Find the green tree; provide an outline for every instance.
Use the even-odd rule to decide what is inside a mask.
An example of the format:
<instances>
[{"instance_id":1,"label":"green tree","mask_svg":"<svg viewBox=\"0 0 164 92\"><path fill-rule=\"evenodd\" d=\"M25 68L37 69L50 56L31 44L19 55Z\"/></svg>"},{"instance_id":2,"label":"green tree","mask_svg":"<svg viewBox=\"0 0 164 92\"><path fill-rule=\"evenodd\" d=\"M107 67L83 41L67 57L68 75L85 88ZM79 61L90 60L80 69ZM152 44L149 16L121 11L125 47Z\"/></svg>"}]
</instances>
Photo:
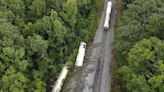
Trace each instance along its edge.
<instances>
[{"instance_id":1,"label":"green tree","mask_svg":"<svg viewBox=\"0 0 164 92\"><path fill-rule=\"evenodd\" d=\"M0 18L2 18L3 20L3 18L10 22L13 22L15 17L12 11L10 10L6 10L4 11L0 11Z\"/></svg>"},{"instance_id":2,"label":"green tree","mask_svg":"<svg viewBox=\"0 0 164 92\"><path fill-rule=\"evenodd\" d=\"M44 13L45 15L46 9L46 1L44 0L35 0L31 3L33 4L29 6L30 11L29 12L30 18L33 22L34 21L39 18L43 17Z\"/></svg>"},{"instance_id":3,"label":"green tree","mask_svg":"<svg viewBox=\"0 0 164 92\"><path fill-rule=\"evenodd\" d=\"M15 15L22 16L24 15L24 9L25 11L24 2L21 0L0 0L0 5L2 9L10 9ZM2 8L3 7L5 8Z\"/></svg>"},{"instance_id":4,"label":"green tree","mask_svg":"<svg viewBox=\"0 0 164 92\"><path fill-rule=\"evenodd\" d=\"M27 85L28 79L23 75L25 74L23 74L20 72L19 72L12 67L10 66L5 72L5 73L2 78L1 81L0 85L1 87L0 91L5 92L5 91L10 92L25 92L26 87L27 89Z\"/></svg>"},{"instance_id":5,"label":"green tree","mask_svg":"<svg viewBox=\"0 0 164 92\"><path fill-rule=\"evenodd\" d=\"M23 59L24 55L24 50L25 49L21 48L17 50L13 49L15 48L10 47L7 47L3 48L3 53L0 54L1 62L2 65L3 63L5 70L4 69L2 73L3 73L0 84L1 88L0 90L2 91L15 92L24 92L25 90L28 86L28 81L29 81L26 74L25 73L27 70L27 66L28 68L29 63L28 61Z\"/></svg>"},{"instance_id":6,"label":"green tree","mask_svg":"<svg viewBox=\"0 0 164 92\"><path fill-rule=\"evenodd\" d=\"M163 29L164 23L164 22L163 18L164 20L164 16L161 15L163 14L152 14L148 19L148 26L147 24L146 29L152 31L150 32L155 33L153 34L159 38L163 39L164 40L163 34L164 35Z\"/></svg>"},{"instance_id":7,"label":"green tree","mask_svg":"<svg viewBox=\"0 0 164 92\"><path fill-rule=\"evenodd\" d=\"M64 22L66 23L66 26L67 24L69 28L74 29L75 27L75 25L77 21L76 17L77 13L77 8L78 10L77 5L77 0L67 0L66 3L63 4L63 12L61 14L62 17Z\"/></svg>"},{"instance_id":8,"label":"green tree","mask_svg":"<svg viewBox=\"0 0 164 92\"><path fill-rule=\"evenodd\" d=\"M164 42L154 37L149 38L151 39L144 39L135 44L128 54L128 64L125 66L120 67L118 70L122 77L122 78L124 81L128 90L134 92L160 92L164 91L163 83L164 79L163 73L164 73L163 67L164 65L164 60L163 62L164 56L164 52L163 54L164 46Z\"/></svg>"},{"instance_id":9,"label":"green tree","mask_svg":"<svg viewBox=\"0 0 164 92\"><path fill-rule=\"evenodd\" d=\"M46 0L48 10L47 8L48 12L47 10L48 15L51 11L51 9L55 9L57 12L61 12L62 11L62 7L61 9L63 3L66 3L64 2L68 0Z\"/></svg>"}]
</instances>

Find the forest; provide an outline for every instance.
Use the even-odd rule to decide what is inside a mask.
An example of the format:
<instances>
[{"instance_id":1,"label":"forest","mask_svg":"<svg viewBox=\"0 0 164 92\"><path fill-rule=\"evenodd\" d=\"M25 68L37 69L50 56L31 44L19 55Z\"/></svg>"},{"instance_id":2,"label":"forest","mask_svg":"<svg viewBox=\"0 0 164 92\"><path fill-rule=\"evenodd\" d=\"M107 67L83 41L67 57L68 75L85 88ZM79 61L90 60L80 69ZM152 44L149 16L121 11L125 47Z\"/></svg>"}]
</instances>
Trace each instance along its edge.
<instances>
[{"instance_id":1,"label":"forest","mask_svg":"<svg viewBox=\"0 0 164 92\"><path fill-rule=\"evenodd\" d=\"M116 36L115 39L115 43L116 55L115 59L117 67L117 80L119 81L117 87L117 91L115 92L164 92L164 0L121 0L122 9L120 10L122 11L120 21L117 25L117 27L115 31Z\"/></svg>"},{"instance_id":2,"label":"forest","mask_svg":"<svg viewBox=\"0 0 164 92\"><path fill-rule=\"evenodd\" d=\"M55 81L61 69L64 65L68 65L69 67L73 66L77 52L78 46L81 40L86 42L92 39L90 39L94 34L94 23L95 17L93 16L97 13L93 11L98 8L96 4L100 0L0 0L0 92L50 92L51 88Z\"/></svg>"}]
</instances>

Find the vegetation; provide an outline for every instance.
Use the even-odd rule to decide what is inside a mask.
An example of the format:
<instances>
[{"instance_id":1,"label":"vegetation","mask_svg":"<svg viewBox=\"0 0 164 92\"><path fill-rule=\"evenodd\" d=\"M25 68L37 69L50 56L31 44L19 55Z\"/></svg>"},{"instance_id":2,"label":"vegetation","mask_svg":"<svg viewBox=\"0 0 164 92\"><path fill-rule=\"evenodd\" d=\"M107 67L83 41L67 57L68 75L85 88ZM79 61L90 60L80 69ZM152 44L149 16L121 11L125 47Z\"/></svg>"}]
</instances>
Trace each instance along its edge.
<instances>
[{"instance_id":1,"label":"vegetation","mask_svg":"<svg viewBox=\"0 0 164 92\"><path fill-rule=\"evenodd\" d=\"M164 35L163 37L164 31L164 15L163 17L164 11L164 1L162 0L123 0L123 6L124 8L121 20L121 23L118 24L116 31L116 43L115 45L117 53L116 57L116 61L118 70L118 79L123 83L126 90L126 92L163 92L164 90L164 85L163 87L164 79Z\"/></svg>"},{"instance_id":2,"label":"vegetation","mask_svg":"<svg viewBox=\"0 0 164 92\"><path fill-rule=\"evenodd\" d=\"M67 65L72 66L74 62L77 51L77 46L81 40L86 41L90 39L93 34L92 29L93 25L89 23L94 19L91 18L93 9L97 8L96 3L97 5L97 0L36 0L0 0L0 61L0 91L3 92L46 92L51 90L51 86L54 82L59 72L63 65Z\"/></svg>"}]
</instances>

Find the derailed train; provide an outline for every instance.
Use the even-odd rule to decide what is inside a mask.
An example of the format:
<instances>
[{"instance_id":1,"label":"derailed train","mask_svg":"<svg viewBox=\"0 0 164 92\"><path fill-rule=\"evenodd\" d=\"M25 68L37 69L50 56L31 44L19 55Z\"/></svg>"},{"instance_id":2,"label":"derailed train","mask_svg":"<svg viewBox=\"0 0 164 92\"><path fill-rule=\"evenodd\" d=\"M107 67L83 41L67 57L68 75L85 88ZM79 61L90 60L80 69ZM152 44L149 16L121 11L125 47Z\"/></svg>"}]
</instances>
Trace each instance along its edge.
<instances>
[{"instance_id":1,"label":"derailed train","mask_svg":"<svg viewBox=\"0 0 164 92\"><path fill-rule=\"evenodd\" d=\"M104 26L103 26L105 31L108 30L109 26L110 17L112 9L112 2L110 1L108 1L106 11L105 17Z\"/></svg>"},{"instance_id":2,"label":"derailed train","mask_svg":"<svg viewBox=\"0 0 164 92\"><path fill-rule=\"evenodd\" d=\"M75 66L80 67L82 67L85 54L86 47L86 43L82 42L81 41L79 48L78 54L76 60ZM105 31L108 30L109 26L110 17L112 9L112 2L110 1L108 1L107 6L106 12L104 25L103 26Z\"/></svg>"},{"instance_id":3,"label":"derailed train","mask_svg":"<svg viewBox=\"0 0 164 92\"><path fill-rule=\"evenodd\" d=\"M68 67L66 66L64 66L56 83L52 91L53 92L60 92L65 79L68 73ZM79 48L78 54L76 60L75 66L78 67L82 67L85 54L86 47L86 43L85 42L81 42ZM110 1L108 1L106 12L104 25L103 26L105 31L108 30L109 26L110 16L112 8L112 2Z\"/></svg>"},{"instance_id":4,"label":"derailed train","mask_svg":"<svg viewBox=\"0 0 164 92\"><path fill-rule=\"evenodd\" d=\"M79 48L78 54L76 60L75 66L80 67L82 67L85 54L86 47L86 43L85 42L81 42Z\"/></svg>"}]
</instances>

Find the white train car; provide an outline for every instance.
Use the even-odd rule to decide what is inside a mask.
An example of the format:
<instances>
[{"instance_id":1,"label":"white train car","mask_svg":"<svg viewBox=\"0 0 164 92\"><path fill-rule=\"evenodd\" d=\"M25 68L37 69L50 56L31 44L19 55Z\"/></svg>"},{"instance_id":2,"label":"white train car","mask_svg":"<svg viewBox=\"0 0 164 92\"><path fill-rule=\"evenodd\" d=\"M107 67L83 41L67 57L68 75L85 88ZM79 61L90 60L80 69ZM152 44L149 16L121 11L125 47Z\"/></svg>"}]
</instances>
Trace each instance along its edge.
<instances>
[{"instance_id":1,"label":"white train car","mask_svg":"<svg viewBox=\"0 0 164 92\"><path fill-rule=\"evenodd\" d=\"M62 88L62 86L64 82L64 80L65 80L68 73L68 67L66 66L64 66L59 76L53 89L52 92L60 92Z\"/></svg>"},{"instance_id":2,"label":"white train car","mask_svg":"<svg viewBox=\"0 0 164 92\"><path fill-rule=\"evenodd\" d=\"M81 42L79 47L78 54L76 60L75 66L80 67L82 67L85 54L86 47L86 43L82 42Z\"/></svg>"},{"instance_id":3,"label":"white train car","mask_svg":"<svg viewBox=\"0 0 164 92\"><path fill-rule=\"evenodd\" d=\"M110 1L108 1L107 6L105 18L104 25L104 30L107 30L109 27L110 16L112 8L112 2Z\"/></svg>"}]
</instances>

